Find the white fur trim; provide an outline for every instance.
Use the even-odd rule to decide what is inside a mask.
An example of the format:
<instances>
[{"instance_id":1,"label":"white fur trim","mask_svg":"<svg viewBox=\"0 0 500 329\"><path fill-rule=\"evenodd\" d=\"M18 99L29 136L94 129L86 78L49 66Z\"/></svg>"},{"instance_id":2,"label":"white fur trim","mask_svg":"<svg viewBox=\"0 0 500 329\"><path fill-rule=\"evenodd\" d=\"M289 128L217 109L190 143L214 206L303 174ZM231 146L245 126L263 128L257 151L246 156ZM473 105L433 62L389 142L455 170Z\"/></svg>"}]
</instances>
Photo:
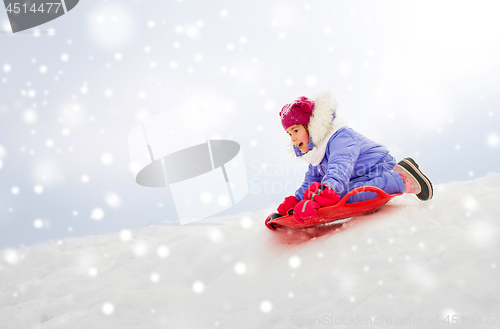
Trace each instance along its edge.
<instances>
[{"instance_id":1,"label":"white fur trim","mask_svg":"<svg viewBox=\"0 0 500 329\"><path fill-rule=\"evenodd\" d=\"M332 95L328 92L323 92L313 99L314 103L315 101L313 112L309 122L308 127L309 133L312 138L313 144L315 146L319 145L326 137L329 133L332 127L332 122L333 116L336 112L337 108L337 105L333 99Z\"/></svg>"},{"instance_id":2,"label":"white fur trim","mask_svg":"<svg viewBox=\"0 0 500 329\"><path fill-rule=\"evenodd\" d=\"M330 139L338 130L346 126L345 120L341 118L336 117L333 123L330 131L323 141L318 145L301 157L305 161L315 166L319 165L323 159L325 155L327 146Z\"/></svg>"},{"instance_id":3,"label":"white fur trim","mask_svg":"<svg viewBox=\"0 0 500 329\"><path fill-rule=\"evenodd\" d=\"M313 99L315 103L313 112L308 127L309 133L312 139L313 147L314 148L301 157L297 157L293 148L293 142L289 141L286 148L286 153L291 155L294 158L298 158L315 166L319 164L325 155L327 144L332 135L341 128L347 126L347 120L343 117L341 113L337 112L337 105L329 92L323 92ZM336 114L336 118L332 122L333 114Z\"/></svg>"}]
</instances>

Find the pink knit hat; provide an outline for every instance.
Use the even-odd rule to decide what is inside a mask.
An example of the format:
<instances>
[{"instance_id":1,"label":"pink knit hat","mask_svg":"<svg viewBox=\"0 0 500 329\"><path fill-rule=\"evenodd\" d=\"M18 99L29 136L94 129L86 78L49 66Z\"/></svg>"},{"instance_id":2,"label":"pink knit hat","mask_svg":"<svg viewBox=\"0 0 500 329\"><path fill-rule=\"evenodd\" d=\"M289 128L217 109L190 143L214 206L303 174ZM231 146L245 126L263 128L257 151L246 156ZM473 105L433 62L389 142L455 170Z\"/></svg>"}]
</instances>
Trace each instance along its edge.
<instances>
[{"instance_id":1,"label":"pink knit hat","mask_svg":"<svg viewBox=\"0 0 500 329\"><path fill-rule=\"evenodd\" d=\"M293 102L285 105L280 112L281 121L283 126L285 130L291 126L300 124L307 127L314 107L314 102L306 97L302 96Z\"/></svg>"}]
</instances>

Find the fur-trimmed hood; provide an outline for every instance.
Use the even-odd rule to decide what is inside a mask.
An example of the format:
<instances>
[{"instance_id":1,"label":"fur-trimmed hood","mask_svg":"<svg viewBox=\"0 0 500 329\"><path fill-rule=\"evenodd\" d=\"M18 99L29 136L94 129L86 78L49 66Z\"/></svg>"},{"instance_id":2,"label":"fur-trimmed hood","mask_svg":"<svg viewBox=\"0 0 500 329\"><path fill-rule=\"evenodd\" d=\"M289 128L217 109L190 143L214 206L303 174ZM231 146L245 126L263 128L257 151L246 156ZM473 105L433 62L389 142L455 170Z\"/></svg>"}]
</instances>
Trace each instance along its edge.
<instances>
[{"instance_id":1,"label":"fur-trimmed hood","mask_svg":"<svg viewBox=\"0 0 500 329\"><path fill-rule=\"evenodd\" d=\"M333 117L337 110L337 105L329 92L324 92L313 98L314 104L313 111L308 125L308 129L310 137L312 138L313 146L316 147L323 141L330 132L332 128L333 121Z\"/></svg>"},{"instance_id":2,"label":"fur-trimmed hood","mask_svg":"<svg viewBox=\"0 0 500 329\"><path fill-rule=\"evenodd\" d=\"M324 148L321 152L320 146L324 146L325 139L330 137L333 133L346 125L345 121L338 116L337 109L337 105L332 96L329 92L322 92L315 97L311 98L314 102L314 107L308 126L309 136L312 138L313 148L304 155L298 156L295 152L291 140L288 141L287 149L287 153L290 153L311 163L311 158L310 153L322 152L321 159L324 155Z\"/></svg>"}]
</instances>

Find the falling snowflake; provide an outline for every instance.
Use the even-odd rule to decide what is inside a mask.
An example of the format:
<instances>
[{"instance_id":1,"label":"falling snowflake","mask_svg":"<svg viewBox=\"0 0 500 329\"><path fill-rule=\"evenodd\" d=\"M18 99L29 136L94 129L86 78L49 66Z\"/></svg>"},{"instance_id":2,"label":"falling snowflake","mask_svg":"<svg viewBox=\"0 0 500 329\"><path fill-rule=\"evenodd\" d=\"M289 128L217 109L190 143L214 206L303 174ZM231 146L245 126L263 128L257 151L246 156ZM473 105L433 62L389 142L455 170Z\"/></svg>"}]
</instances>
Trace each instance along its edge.
<instances>
[{"instance_id":1,"label":"falling snowflake","mask_svg":"<svg viewBox=\"0 0 500 329\"><path fill-rule=\"evenodd\" d=\"M150 20L147 22L147 26L152 29L153 28L157 27L156 26L156 22L154 20Z\"/></svg>"},{"instance_id":2,"label":"falling snowflake","mask_svg":"<svg viewBox=\"0 0 500 329\"><path fill-rule=\"evenodd\" d=\"M36 229L40 229L43 228L44 224L42 220L40 219L35 219L33 223L33 225Z\"/></svg>"},{"instance_id":3,"label":"falling snowflake","mask_svg":"<svg viewBox=\"0 0 500 329\"><path fill-rule=\"evenodd\" d=\"M83 94L87 94L89 90L87 84L87 83L84 82L84 83L80 89L80 92Z\"/></svg>"},{"instance_id":4,"label":"falling snowflake","mask_svg":"<svg viewBox=\"0 0 500 329\"><path fill-rule=\"evenodd\" d=\"M103 304L101 309L102 311L105 315L110 315L114 313L115 308L113 304L109 302L107 302Z\"/></svg>"},{"instance_id":5,"label":"falling snowflake","mask_svg":"<svg viewBox=\"0 0 500 329\"><path fill-rule=\"evenodd\" d=\"M252 219L249 217L243 217L241 220L241 226L246 229L250 228L252 225Z\"/></svg>"},{"instance_id":6,"label":"falling snowflake","mask_svg":"<svg viewBox=\"0 0 500 329\"><path fill-rule=\"evenodd\" d=\"M119 208L122 204L122 200L116 193L110 192L105 195L105 201L110 207L115 208Z\"/></svg>"},{"instance_id":7,"label":"falling snowflake","mask_svg":"<svg viewBox=\"0 0 500 329\"><path fill-rule=\"evenodd\" d=\"M231 203L230 197L226 195L222 195L218 197L217 201L220 206L225 207L229 206Z\"/></svg>"},{"instance_id":8,"label":"falling snowflake","mask_svg":"<svg viewBox=\"0 0 500 329\"><path fill-rule=\"evenodd\" d=\"M158 282L160 279L160 275L157 273L152 273L150 277L151 281L154 283Z\"/></svg>"},{"instance_id":9,"label":"falling snowflake","mask_svg":"<svg viewBox=\"0 0 500 329\"><path fill-rule=\"evenodd\" d=\"M139 242L139 243L136 244L133 249L135 255L139 257L145 256L147 254L148 250L148 246L144 243Z\"/></svg>"},{"instance_id":10,"label":"falling snowflake","mask_svg":"<svg viewBox=\"0 0 500 329\"><path fill-rule=\"evenodd\" d=\"M246 265L242 262L238 262L240 263L235 264L234 269L236 273L241 275L245 273L247 269Z\"/></svg>"},{"instance_id":11,"label":"falling snowflake","mask_svg":"<svg viewBox=\"0 0 500 329\"><path fill-rule=\"evenodd\" d=\"M474 198L470 197L466 197L463 201L463 206L469 211L473 211L477 209L478 208L478 204L476 200Z\"/></svg>"},{"instance_id":12,"label":"falling snowflake","mask_svg":"<svg viewBox=\"0 0 500 329\"><path fill-rule=\"evenodd\" d=\"M194 25L187 25L184 30L184 34L190 39L197 39L200 35L200 31L198 27Z\"/></svg>"},{"instance_id":13,"label":"falling snowflake","mask_svg":"<svg viewBox=\"0 0 500 329\"><path fill-rule=\"evenodd\" d=\"M292 256L289 260L289 262L288 263L290 267L295 269L301 266L301 262L300 258L296 256Z\"/></svg>"},{"instance_id":14,"label":"falling snowflake","mask_svg":"<svg viewBox=\"0 0 500 329\"><path fill-rule=\"evenodd\" d=\"M104 211L100 208L94 208L91 213L91 219L98 221L102 219L104 216Z\"/></svg>"},{"instance_id":15,"label":"falling snowflake","mask_svg":"<svg viewBox=\"0 0 500 329\"><path fill-rule=\"evenodd\" d=\"M192 288L194 292L199 294L203 292L205 288L204 283L200 281L196 281L195 283L194 281Z\"/></svg>"},{"instance_id":16,"label":"falling snowflake","mask_svg":"<svg viewBox=\"0 0 500 329\"><path fill-rule=\"evenodd\" d=\"M266 300L264 301L262 301L260 305L260 310L264 313L268 313L272 310L273 306L271 302Z\"/></svg>"},{"instance_id":17,"label":"falling snowflake","mask_svg":"<svg viewBox=\"0 0 500 329\"><path fill-rule=\"evenodd\" d=\"M132 232L130 230L124 229L120 231L119 236L121 240L125 242L131 240L132 236Z\"/></svg>"},{"instance_id":18,"label":"falling snowflake","mask_svg":"<svg viewBox=\"0 0 500 329\"><path fill-rule=\"evenodd\" d=\"M16 251L11 249L8 249L4 251L4 255L3 256L5 261L9 264L13 265L17 264L20 260L21 257L20 256Z\"/></svg>"},{"instance_id":19,"label":"falling snowflake","mask_svg":"<svg viewBox=\"0 0 500 329\"><path fill-rule=\"evenodd\" d=\"M498 146L500 142L500 138L497 134L493 133L488 136L487 141L488 146L494 148Z\"/></svg>"},{"instance_id":20,"label":"falling snowflake","mask_svg":"<svg viewBox=\"0 0 500 329\"><path fill-rule=\"evenodd\" d=\"M109 153L104 153L103 155L102 153L101 159L102 163L106 165L110 165L113 161L113 155Z\"/></svg>"},{"instance_id":21,"label":"falling snowflake","mask_svg":"<svg viewBox=\"0 0 500 329\"><path fill-rule=\"evenodd\" d=\"M162 245L158 247L157 251L157 255L161 258L165 258L169 255L170 251L168 247L164 245Z\"/></svg>"},{"instance_id":22,"label":"falling snowflake","mask_svg":"<svg viewBox=\"0 0 500 329\"><path fill-rule=\"evenodd\" d=\"M88 269L88 272L89 276L93 277L97 276L98 272L98 270L94 267L92 267Z\"/></svg>"},{"instance_id":23,"label":"falling snowflake","mask_svg":"<svg viewBox=\"0 0 500 329\"><path fill-rule=\"evenodd\" d=\"M34 191L36 194L40 194L43 193L44 189L42 185L38 185L34 186Z\"/></svg>"},{"instance_id":24,"label":"falling snowflake","mask_svg":"<svg viewBox=\"0 0 500 329\"><path fill-rule=\"evenodd\" d=\"M208 233L210 240L217 243L222 241L223 239L223 235L221 231L219 229L213 228Z\"/></svg>"},{"instance_id":25,"label":"falling snowflake","mask_svg":"<svg viewBox=\"0 0 500 329\"><path fill-rule=\"evenodd\" d=\"M28 124L32 124L36 122L37 118L37 114L36 111L32 110L25 110L23 114L23 121Z\"/></svg>"}]
</instances>

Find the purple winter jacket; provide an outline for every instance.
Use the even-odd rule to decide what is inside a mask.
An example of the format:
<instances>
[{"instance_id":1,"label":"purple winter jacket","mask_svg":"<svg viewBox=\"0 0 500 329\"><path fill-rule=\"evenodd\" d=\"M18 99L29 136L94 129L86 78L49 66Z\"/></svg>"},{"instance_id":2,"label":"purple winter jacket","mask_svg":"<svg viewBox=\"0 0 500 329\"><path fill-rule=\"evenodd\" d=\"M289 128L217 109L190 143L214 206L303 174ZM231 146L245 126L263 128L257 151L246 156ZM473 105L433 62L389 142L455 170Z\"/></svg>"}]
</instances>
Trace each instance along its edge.
<instances>
[{"instance_id":1,"label":"purple winter jacket","mask_svg":"<svg viewBox=\"0 0 500 329\"><path fill-rule=\"evenodd\" d=\"M396 165L396 161L390 154L386 147L372 141L350 128L344 127L334 133L329 140L326 148L324 157L320 164L316 166L310 164L303 183L297 190L294 196L303 201L305 190L314 182L321 182L330 187L342 197L347 193L355 188L362 186L375 186L390 194L405 192L405 187L400 175L392 168ZM350 203L373 199L378 195L371 192L363 192L353 196L346 202Z\"/></svg>"}]
</instances>

